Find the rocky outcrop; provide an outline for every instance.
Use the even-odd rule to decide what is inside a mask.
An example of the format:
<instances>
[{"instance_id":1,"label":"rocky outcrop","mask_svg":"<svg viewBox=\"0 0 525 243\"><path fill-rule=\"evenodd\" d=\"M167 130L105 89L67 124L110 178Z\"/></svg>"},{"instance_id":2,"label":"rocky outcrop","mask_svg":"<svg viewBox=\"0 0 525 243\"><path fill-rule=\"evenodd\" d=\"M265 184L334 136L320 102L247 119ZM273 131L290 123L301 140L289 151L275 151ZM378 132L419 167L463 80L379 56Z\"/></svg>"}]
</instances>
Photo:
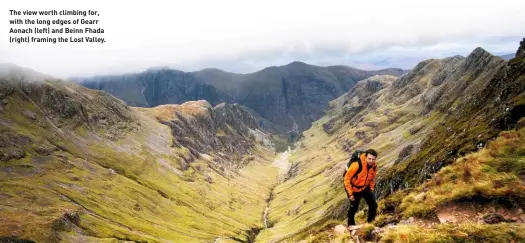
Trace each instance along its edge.
<instances>
[{"instance_id":1,"label":"rocky outcrop","mask_svg":"<svg viewBox=\"0 0 525 243\"><path fill-rule=\"evenodd\" d=\"M525 55L525 38L520 42L520 46L517 51L515 55L515 57L524 57Z\"/></svg>"},{"instance_id":2,"label":"rocky outcrop","mask_svg":"<svg viewBox=\"0 0 525 243\"><path fill-rule=\"evenodd\" d=\"M412 154L414 146L411 144L403 148L400 152L397 159L395 160L394 164L398 164L405 160Z\"/></svg>"},{"instance_id":3,"label":"rocky outcrop","mask_svg":"<svg viewBox=\"0 0 525 243\"><path fill-rule=\"evenodd\" d=\"M242 157L252 149L257 141L254 132L259 129L253 116L245 109L242 106L222 103L213 107L206 101L202 100L200 101L192 101L186 102L180 105L164 105L152 108L155 112L157 120L171 128L173 139L173 146L178 147L182 147L190 149L192 156L197 157L201 154L217 154L217 158L223 163L228 163L230 167L243 167Z\"/></svg>"},{"instance_id":4,"label":"rocky outcrop","mask_svg":"<svg viewBox=\"0 0 525 243\"><path fill-rule=\"evenodd\" d=\"M440 60L434 59L421 62L411 71L397 80L392 85L392 89L386 98L387 101L391 101L399 105L407 102L411 102L420 114L426 114L434 110L445 112L452 106L452 104L472 95L478 90L484 87L490 79L504 63L504 60L489 53L481 48L476 48L468 57L456 56Z\"/></svg>"},{"instance_id":5,"label":"rocky outcrop","mask_svg":"<svg viewBox=\"0 0 525 243\"><path fill-rule=\"evenodd\" d=\"M80 127L94 131L98 131L107 138L114 139L122 135L123 131L133 129L136 125L129 107L116 98L104 92L91 90L69 83L59 81L53 78L41 75L31 70L27 70L10 64L0 74L0 98L4 112L0 114L0 161L18 160L24 158L29 154L35 154L46 156L58 150L67 150L64 145L57 144L59 137L65 136L64 131L74 130ZM34 132L41 131L42 135L37 138L19 132L18 126L24 126Z\"/></svg>"},{"instance_id":6,"label":"rocky outcrop","mask_svg":"<svg viewBox=\"0 0 525 243\"><path fill-rule=\"evenodd\" d=\"M376 100L380 95L378 92L390 86L397 77L386 75L374 76L361 81L341 97L336 100L326 112L330 114L334 114L330 120L323 125L325 132L331 134L340 128L343 124L350 123L356 123L363 119L357 114L367 109L373 110L377 105Z\"/></svg>"},{"instance_id":7,"label":"rocky outcrop","mask_svg":"<svg viewBox=\"0 0 525 243\"><path fill-rule=\"evenodd\" d=\"M10 99L14 100L21 99L30 102L36 106L38 110L19 110L22 114L38 123L45 123L45 119L49 119L54 126L61 127L67 125L77 127L85 124L93 128L110 129L118 124L130 122L132 118L129 107L122 101L105 92L95 91L80 87L74 84L60 81L50 77L38 77L34 74L29 74L20 67L11 67L11 73L17 73L16 77L8 75L0 76L0 98L6 101L6 108Z\"/></svg>"}]
</instances>

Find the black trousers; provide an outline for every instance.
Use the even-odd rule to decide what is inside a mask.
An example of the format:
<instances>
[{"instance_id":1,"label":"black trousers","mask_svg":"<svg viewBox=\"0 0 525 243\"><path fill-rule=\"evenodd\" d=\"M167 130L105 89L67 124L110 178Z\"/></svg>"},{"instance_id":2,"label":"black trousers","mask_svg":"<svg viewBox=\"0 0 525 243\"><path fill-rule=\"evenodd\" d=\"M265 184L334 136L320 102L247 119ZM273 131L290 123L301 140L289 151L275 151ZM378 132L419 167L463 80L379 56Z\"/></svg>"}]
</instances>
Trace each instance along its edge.
<instances>
[{"instance_id":1,"label":"black trousers","mask_svg":"<svg viewBox=\"0 0 525 243\"><path fill-rule=\"evenodd\" d=\"M356 213L358 210L359 203L362 197L365 200L369 208L368 211L368 215L367 222L369 223L373 221L375 219L376 215L377 205L374 194L373 193L368 186L366 189L360 192L353 192L354 200L355 201L351 201L351 205L348 212L348 225L355 225L355 222L354 217Z\"/></svg>"}]
</instances>

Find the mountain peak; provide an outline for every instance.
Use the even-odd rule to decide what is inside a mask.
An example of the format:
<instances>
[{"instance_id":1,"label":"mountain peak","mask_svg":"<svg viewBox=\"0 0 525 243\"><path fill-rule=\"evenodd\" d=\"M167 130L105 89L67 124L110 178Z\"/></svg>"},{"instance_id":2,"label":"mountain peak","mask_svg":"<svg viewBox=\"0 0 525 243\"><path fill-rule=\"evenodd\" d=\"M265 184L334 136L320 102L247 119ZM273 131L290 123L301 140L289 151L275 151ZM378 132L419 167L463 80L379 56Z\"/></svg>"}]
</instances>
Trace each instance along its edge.
<instances>
[{"instance_id":1,"label":"mountain peak","mask_svg":"<svg viewBox=\"0 0 525 243\"><path fill-rule=\"evenodd\" d=\"M478 48L475 48L472 52L467 58L474 56L478 57L482 56L491 55L493 55L484 49L480 47L476 47Z\"/></svg>"},{"instance_id":2,"label":"mountain peak","mask_svg":"<svg viewBox=\"0 0 525 243\"><path fill-rule=\"evenodd\" d=\"M309 64L299 61L294 61L290 63L284 66L309 66Z\"/></svg>"},{"instance_id":3,"label":"mountain peak","mask_svg":"<svg viewBox=\"0 0 525 243\"><path fill-rule=\"evenodd\" d=\"M208 72L223 73L227 73L227 72L217 68L205 68L197 72Z\"/></svg>"},{"instance_id":4,"label":"mountain peak","mask_svg":"<svg viewBox=\"0 0 525 243\"><path fill-rule=\"evenodd\" d=\"M467 69L475 67L481 62L482 63L487 63L490 59L496 57L484 49L478 46L475 50L466 57L465 64ZM500 59L499 57L496 58Z\"/></svg>"}]
</instances>

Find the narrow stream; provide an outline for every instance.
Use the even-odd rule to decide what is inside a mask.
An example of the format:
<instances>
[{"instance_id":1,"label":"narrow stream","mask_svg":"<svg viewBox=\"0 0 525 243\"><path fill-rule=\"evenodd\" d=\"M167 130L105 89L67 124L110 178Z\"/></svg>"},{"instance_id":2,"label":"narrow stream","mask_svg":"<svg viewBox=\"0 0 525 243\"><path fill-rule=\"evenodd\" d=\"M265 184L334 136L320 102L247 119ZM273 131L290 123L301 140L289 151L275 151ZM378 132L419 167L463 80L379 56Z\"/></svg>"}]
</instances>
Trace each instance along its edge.
<instances>
[{"instance_id":1,"label":"narrow stream","mask_svg":"<svg viewBox=\"0 0 525 243\"><path fill-rule=\"evenodd\" d=\"M281 177L287 173L290 167L289 161L289 157L290 157L292 150L291 152L290 146L287 151L283 152L279 157L274 160L273 165L280 169L278 177ZM278 178L277 183L272 189L270 192L270 196L267 200L267 207L265 208L263 218L265 229L273 227L271 226L273 225L269 225L268 218L268 216L270 208L270 204L273 199L273 192L277 185L281 184L281 180L282 179Z\"/></svg>"},{"instance_id":2,"label":"narrow stream","mask_svg":"<svg viewBox=\"0 0 525 243\"><path fill-rule=\"evenodd\" d=\"M276 187L281 183L284 176L288 171L290 167L288 158L290 157L292 151L289 146L288 150L278 155L274 160L272 164L276 167L280 169L277 177L277 183L270 189L270 193L268 199L266 199L266 207L264 211L263 216L264 228L253 228L246 231L247 241L233 237L228 238L240 242L249 243L253 243L257 237L261 230L268 229L274 226L269 222L268 217L270 210L270 204L273 199L273 193ZM221 242L221 238L216 238L215 243Z\"/></svg>"},{"instance_id":3,"label":"narrow stream","mask_svg":"<svg viewBox=\"0 0 525 243\"><path fill-rule=\"evenodd\" d=\"M264 221L265 229L269 228L268 223L267 217L268 215L269 209L268 205L265 209L264 214Z\"/></svg>"}]
</instances>

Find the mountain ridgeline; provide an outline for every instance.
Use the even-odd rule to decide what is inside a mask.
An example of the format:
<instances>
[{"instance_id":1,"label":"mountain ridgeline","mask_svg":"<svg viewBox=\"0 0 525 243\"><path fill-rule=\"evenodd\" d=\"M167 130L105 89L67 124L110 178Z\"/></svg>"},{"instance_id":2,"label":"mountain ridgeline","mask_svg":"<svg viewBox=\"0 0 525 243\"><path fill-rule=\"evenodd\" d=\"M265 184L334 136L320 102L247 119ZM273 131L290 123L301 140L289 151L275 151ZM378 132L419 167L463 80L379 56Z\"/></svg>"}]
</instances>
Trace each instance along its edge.
<instances>
[{"instance_id":1,"label":"mountain ridgeline","mask_svg":"<svg viewBox=\"0 0 525 243\"><path fill-rule=\"evenodd\" d=\"M442 167L453 162L457 158L482 148L502 131L512 129L516 127L521 118L525 116L525 65L524 61L525 55L524 50L525 44L522 40L521 45L514 58L505 63L490 58L490 54L477 49L472 53L473 59L466 59L463 65L463 71L468 77L466 84L461 83L451 87L449 96L444 92L432 106L436 110L445 114L444 119L421 144L420 152L411 157L404 165L395 166L384 173L380 183L380 193L385 196L390 191L423 182ZM489 76L482 76L484 67L489 71ZM476 77L482 77L482 81L476 82ZM449 97L458 97L451 100Z\"/></svg>"},{"instance_id":2,"label":"mountain ridgeline","mask_svg":"<svg viewBox=\"0 0 525 243\"><path fill-rule=\"evenodd\" d=\"M224 102L231 103L236 103L246 106L258 120L260 126L269 131L276 133L284 134L290 131L303 131L310 127L311 123L322 116L328 102L344 93L359 81L371 76L385 74L399 76L405 72L400 69L387 69L376 71L365 71L343 66L320 67L299 62L294 62L284 66L269 67L257 72L248 74L238 74L226 72L216 69L206 69L196 72L183 72L166 68L149 70L141 73L124 75L81 78L74 79L85 87L105 91L123 100L128 104L133 106L152 107L164 104L177 104L193 100L205 100L214 105Z\"/></svg>"}]
</instances>

